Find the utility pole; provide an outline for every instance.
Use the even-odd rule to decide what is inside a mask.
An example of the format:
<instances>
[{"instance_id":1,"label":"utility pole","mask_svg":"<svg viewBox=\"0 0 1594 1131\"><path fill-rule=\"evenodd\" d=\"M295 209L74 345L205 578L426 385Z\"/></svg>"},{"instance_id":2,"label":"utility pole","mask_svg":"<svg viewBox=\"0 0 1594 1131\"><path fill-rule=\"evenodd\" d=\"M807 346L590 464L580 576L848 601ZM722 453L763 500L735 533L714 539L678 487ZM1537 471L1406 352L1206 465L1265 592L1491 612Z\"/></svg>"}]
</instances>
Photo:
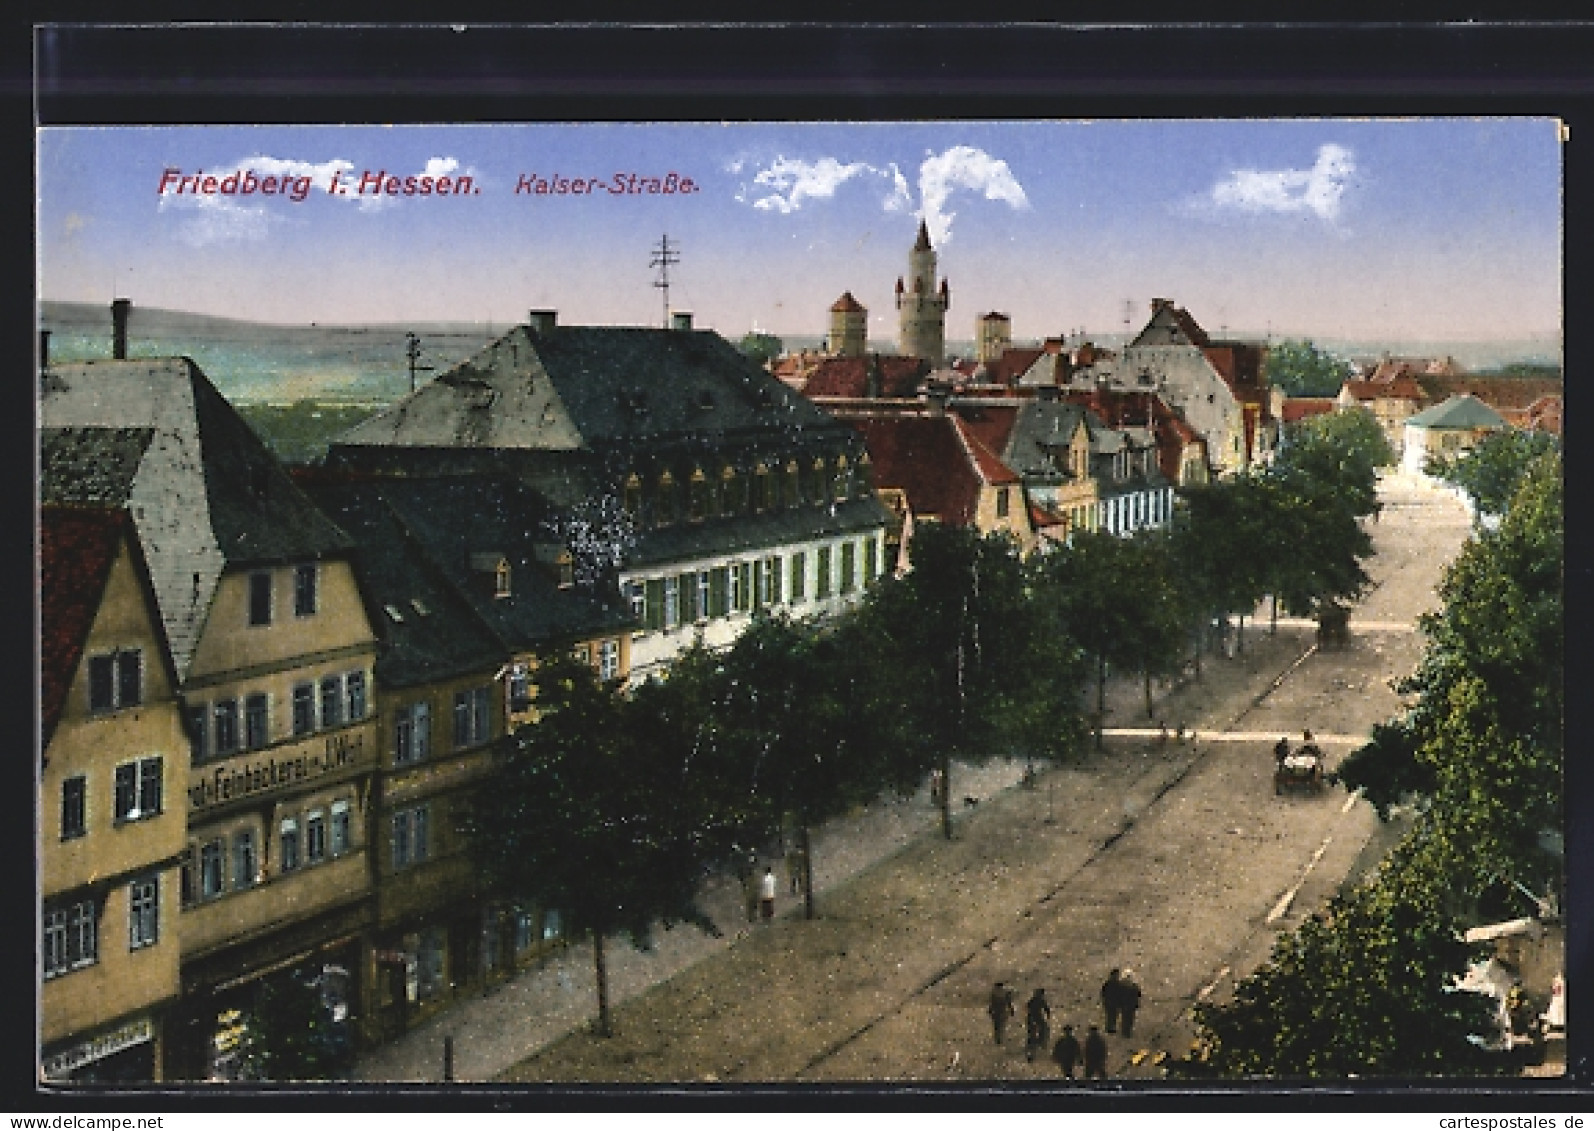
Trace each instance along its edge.
<instances>
[{"instance_id":1,"label":"utility pole","mask_svg":"<svg viewBox=\"0 0 1594 1131\"><path fill-rule=\"evenodd\" d=\"M408 332L406 350L410 381L411 392L415 393L417 386L416 376L418 372L430 372L435 367L418 364L421 354L420 341L417 335L412 332Z\"/></svg>"},{"instance_id":2,"label":"utility pole","mask_svg":"<svg viewBox=\"0 0 1594 1131\"><path fill-rule=\"evenodd\" d=\"M663 328L670 329L669 274L669 267L679 262L678 246L672 249L666 233L657 248L653 250L650 266L658 269L659 276L652 285L662 290L663 310Z\"/></svg>"}]
</instances>

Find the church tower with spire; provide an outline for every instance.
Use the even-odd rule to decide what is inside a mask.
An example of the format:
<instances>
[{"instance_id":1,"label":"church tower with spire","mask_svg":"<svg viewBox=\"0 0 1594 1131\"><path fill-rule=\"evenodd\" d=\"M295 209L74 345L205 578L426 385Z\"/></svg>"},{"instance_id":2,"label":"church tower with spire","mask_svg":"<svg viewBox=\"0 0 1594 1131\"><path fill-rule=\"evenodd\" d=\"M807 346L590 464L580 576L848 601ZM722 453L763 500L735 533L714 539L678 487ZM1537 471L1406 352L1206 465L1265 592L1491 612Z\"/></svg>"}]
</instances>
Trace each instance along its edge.
<instances>
[{"instance_id":1,"label":"church tower with spire","mask_svg":"<svg viewBox=\"0 0 1594 1131\"><path fill-rule=\"evenodd\" d=\"M945 316L951 302L947 281L936 279L937 257L931 245L926 224L921 220L916 241L909 257L909 274L906 281L900 275L896 285L896 302L899 313L899 350L902 354L927 360L935 368L945 363Z\"/></svg>"}]
</instances>

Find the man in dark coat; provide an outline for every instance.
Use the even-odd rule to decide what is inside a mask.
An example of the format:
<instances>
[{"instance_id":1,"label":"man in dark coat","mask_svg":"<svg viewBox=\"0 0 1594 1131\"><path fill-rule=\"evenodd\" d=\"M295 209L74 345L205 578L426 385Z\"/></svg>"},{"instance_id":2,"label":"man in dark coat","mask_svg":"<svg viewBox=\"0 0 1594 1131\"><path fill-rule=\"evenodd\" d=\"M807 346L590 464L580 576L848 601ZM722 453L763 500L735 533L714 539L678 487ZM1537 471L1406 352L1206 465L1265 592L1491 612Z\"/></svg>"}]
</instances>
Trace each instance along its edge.
<instances>
[{"instance_id":1,"label":"man in dark coat","mask_svg":"<svg viewBox=\"0 0 1594 1131\"><path fill-rule=\"evenodd\" d=\"M1119 1010L1122 1030L1122 1034L1126 1039L1132 1035L1135 1018L1143 992L1134 979L1132 971L1125 969L1118 984Z\"/></svg>"},{"instance_id":2,"label":"man in dark coat","mask_svg":"<svg viewBox=\"0 0 1594 1131\"><path fill-rule=\"evenodd\" d=\"M1115 1033L1120 1009L1119 983L1120 970L1114 967L1100 989L1100 998L1104 1013L1106 1033Z\"/></svg>"},{"instance_id":3,"label":"man in dark coat","mask_svg":"<svg viewBox=\"0 0 1594 1131\"><path fill-rule=\"evenodd\" d=\"M1026 1005L1026 1058L1032 1062L1038 1052L1044 1052L1049 1042L1049 1021L1051 1010L1043 988L1036 988Z\"/></svg>"},{"instance_id":4,"label":"man in dark coat","mask_svg":"<svg viewBox=\"0 0 1594 1131\"><path fill-rule=\"evenodd\" d=\"M1108 1049L1106 1039L1095 1025L1090 1025L1084 1045L1083 1052L1085 1078L1105 1079Z\"/></svg>"},{"instance_id":5,"label":"man in dark coat","mask_svg":"<svg viewBox=\"0 0 1594 1131\"><path fill-rule=\"evenodd\" d=\"M1065 1078L1073 1079L1076 1066L1081 1059L1081 1047L1071 1025L1063 1025L1062 1034L1052 1049L1052 1056Z\"/></svg>"},{"instance_id":6,"label":"man in dark coat","mask_svg":"<svg viewBox=\"0 0 1594 1131\"><path fill-rule=\"evenodd\" d=\"M996 981L990 995L988 1010L993 1026L994 1038L997 1045L1002 1043L1007 1020L1015 1015L1014 992L1001 981Z\"/></svg>"}]
</instances>

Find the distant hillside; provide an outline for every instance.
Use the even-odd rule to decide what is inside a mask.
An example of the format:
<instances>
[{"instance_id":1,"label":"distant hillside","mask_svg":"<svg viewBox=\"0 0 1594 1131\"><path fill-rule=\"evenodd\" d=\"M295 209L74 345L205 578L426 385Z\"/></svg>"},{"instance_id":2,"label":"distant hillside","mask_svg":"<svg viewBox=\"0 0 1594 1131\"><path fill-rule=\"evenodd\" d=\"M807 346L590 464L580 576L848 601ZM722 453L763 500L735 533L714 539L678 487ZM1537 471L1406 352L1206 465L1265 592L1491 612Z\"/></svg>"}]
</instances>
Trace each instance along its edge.
<instances>
[{"instance_id":1,"label":"distant hillside","mask_svg":"<svg viewBox=\"0 0 1594 1131\"><path fill-rule=\"evenodd\" d=\"M187 356L196 361L226 397L236 402L283 403L316 398L388 402L410 392L406 334L416 332L421 344L420 365L433 367L417 375L422 381L468 358L502 332L475 325L428 324L373 326L278 325L134 306L129 316L128 345L130 357ZM50 355L58 363L111 357L111 317L108 305L45 302L41 304L40 329L50 330Z\"/></svg>"}]
</instances>

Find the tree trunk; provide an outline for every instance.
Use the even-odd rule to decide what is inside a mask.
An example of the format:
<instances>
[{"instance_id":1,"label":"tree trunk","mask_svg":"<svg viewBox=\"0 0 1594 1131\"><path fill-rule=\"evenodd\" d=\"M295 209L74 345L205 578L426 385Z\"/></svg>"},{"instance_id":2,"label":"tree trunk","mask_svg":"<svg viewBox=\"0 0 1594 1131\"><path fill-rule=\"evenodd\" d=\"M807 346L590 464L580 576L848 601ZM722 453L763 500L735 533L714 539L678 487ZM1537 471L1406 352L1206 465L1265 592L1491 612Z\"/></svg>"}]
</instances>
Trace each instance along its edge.
<instances>
[{"instance_id":1,"label":"tree trunk","mask_svg":"<svg viewBox=\"0 0 1594 1131\"><path fill-rule=\"evenodd\" d=\"M1096 749L1101 750L1103 743L1103 734L1105 719L1105 692L1107 677L1107 665L1104 656L1098 655L1098 672L1096 724Z\"/></svg>"},{"instance_id":2,"label":"tree trunk","mask_svg":"<svg viewBox=\"0 0 1594 1131\"><path fill-rule=\"evenodd\" d=\"M1155 715L1153 700L1153 680L1149 665L1144 673L1144 691L1146 714L1148 720L1154 719Z\"/></svg>"},{"instance_id":3,"label":"tree trunk","mask_svg":"<svg viewBox=\"0 0 1594 1131\"><path fill-rule=\"evenodd\" d=\"M1278 596L1276 592L1271 595L1271 614L1270 635L1276 635L1278 619Z\"/></svg>"},{"instance_id":4,"label":"tree trunk","mask_svg":"<svg viewBox=\"0 0 1594 1131\"><path fill-rule=\"evenodd\" d=\"M944 838L950 841L953 837L951 810L950 756L944 755L941 761L942 782L941 787L941 806L942 828Z\"/></svg>"},{"instance_id":5,"label":"tree trunk","mask_svg":"<svg viewBox=\"0 0 1594 1131\"><path fill-rule=\"evenodd\" d=\"M802 881L804 900L805 918L811 920L815 918L810 828L805 820L800 826L800 850L802 857Z\"/></svg>"},{"instance_id":6,"label":"tree trunk","mask_svg":"<svg viewBox=\"0 0 1594 1131\"><path fill-rule=\"evenodd\" d=\"M613 1036L608 990L607 969L603 933L595 929L593 933L593 941L596 985L598 1000L598 1019L600 1036L609 1037Z\"/></svg>"},{"instance_id":7,"label":"tree trunk","mask_svg":"<svg viewBox=\"0 0 1594 1131\"><path fill-rule=\"evenodd\" d=\"M1244 651L1244 628L1245 616L1242 612L1237 618L1236 625L1236 655L1243 655Z\"/></svg>"}]
</instances>

